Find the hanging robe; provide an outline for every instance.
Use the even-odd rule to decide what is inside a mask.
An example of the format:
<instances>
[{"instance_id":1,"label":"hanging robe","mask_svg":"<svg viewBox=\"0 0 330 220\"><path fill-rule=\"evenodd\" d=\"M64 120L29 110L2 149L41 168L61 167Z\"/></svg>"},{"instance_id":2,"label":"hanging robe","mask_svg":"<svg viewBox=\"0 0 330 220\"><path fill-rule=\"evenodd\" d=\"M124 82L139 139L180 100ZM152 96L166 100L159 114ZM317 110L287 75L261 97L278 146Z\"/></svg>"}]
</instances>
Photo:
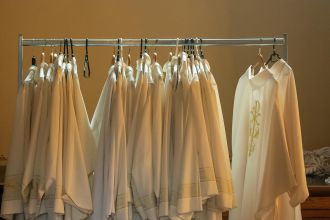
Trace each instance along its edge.
<instances>
[{"instance_id":1,"label":"hanging robe","mask_svg":"<svg viewBox=\"0 0 330 220\"><path fill-rule=\"evenodd\" d=\"M152 138L152 157L153 179L153 184L154 192L159 204L160 190L161 166L161 148L163 130L162 129L163 112L164 88L164 84L162 74L162 70L161 66L157 63L153 63L151 66L151 74L153 78L154 83L150 85L152 88L152 134L151 132Z\"/></svg>"},{"instance_id":2,"label":"hanging robe","mask_svg":"<svg viewBox=\"0 0 330 220\"><path fill-rule=\"evenodd\" d=\"M63 199L66 204L66 215L65 213L66 220L70 215L72 219L80 219L85 218L92 213L92 202L87 169L85 162L85 155L81 143L77 120L84 120L81 118L77 118L76 115L74 103L74 90L72 68L71 62L67 64L66 87L67 108L65 109L67 112L65 135L63 150L63 173ZM67 209L71 209L68 205L72 206L71 214L67 214Z\"/></svg>"},{"instance_id":3,"label":"hanging robe","mask_svg":"<svg viewBox=\"0 0 330 220\"><path fill-rule=\"evenodd\" d=\"M170 181L171 174L170 163L171 165L170 149L172 148L171 144L172 144L171 128L172 122L172 108L173 90L173 86L172 82L170 78L172 73L168 72L166 74L164 89L165 97L164 103L163 124L162 131L163 129L162 139L161 160L160 183L159 206L158 204L159 212L159 217L165 217L169 215L169 203L170 199L169 196L171 184L171 179ZM168 67L166 71L170 71L170 67Z\"/></svg>"},{"instance_id":4,"label":"hanging robe","mask_svg":"<svg viewBox=\"0 0 330 220\"><path fill-rule=\"evenodd\" d=\"M252 67L249 67L245 74L240 79L236 90L234 107L233 128L233 158L232 165L233 179L237 194L237 208L230 211L229 219L232 220L245 218L246 220L259 219L274 219L276 199L282 194L287 192L291 193L293 189L297 184L295 180L288 153L283 120L280 110L280 104L278 98L278 85L276 81L268 70L264 70L253 77Z\"/></svg>"},{"instance_id":5,"label":"hanging robe","mask_svg":"<svg viewBox=\"0 0 330 220\"><path fill-rule=\"evenodd\" d=\"M95 136L96 141L97 145L97 156L94 175L93 188L93 192L92 194L94 210L91 219L94 220L99 220L108 219L109 213L109 205L108 197L109 195L107 190L108 184L109 162L109 151L107 146L107 142L109 131L108 124L110 116L111 99L113 93L115 80L113 72L113 67L111 67L109 71L107 79L103 88L102 93L96 108L93 118L92 123L92 127L93 131L97 131L93 134L98 134L99 131L101 133Z\"/></svg>"},{"instance_id":6,"label":"hanging robe","mask_svg":"<svg viewBox=\"0 0 330 220\"><path fill-rule=\"evenodd\" d=\"M27 77L24 81L18 92L16 103L15 119L12 137L9 151L9 155L6 170L4 188L1 207L1 216L6 219L23 218L23 200L21 192L23 173L25 161L25 156L27 153L30 136L30 125L33 95L33 75L36 74L37 68L33 66L29 68Z\"/></svg>"},{"instance_id":7,"label":"hanging robe","mask_svg":"<svg viewBox=\"0 0 330 220\"><path fill-rule=\"evenodd\" d=\"M138 107L137 115L139 118L137 125L139 125L139 129L135 130L136 134L135 135L134 150L132 164L132 177L131 182L133 193L134 204L142 218L144 218L143 211L149 220L157 219L157 215L156 200L153 187L152 174L152 139L150 135L152 131L151 110L151 91L150 86L146 74L141 74L140 76L142 83L140 96L137 103Z\"/></svg>"},{"instance_id":8,"label":"hanging robe","mask_svg":"<svg viewBox=\"0 0 330 220\"><path fill-rule=\"evenodd\" d=\"M277 211L278 219L293 219L297 220L302 219L301 213L301 209L299 204L306 200L309 194L306 181L302 142L301 133L298 102L295 81L293 71L289 65L282 59L280 59L269 69L273 74L275 79L279 82L279 98L281 103L281 111L283 115L286 139L291 162L297 183L297 185L293 191L291 203L288 194L285 194L280 197L277 202Z\"/></svg>"}]
</instances>

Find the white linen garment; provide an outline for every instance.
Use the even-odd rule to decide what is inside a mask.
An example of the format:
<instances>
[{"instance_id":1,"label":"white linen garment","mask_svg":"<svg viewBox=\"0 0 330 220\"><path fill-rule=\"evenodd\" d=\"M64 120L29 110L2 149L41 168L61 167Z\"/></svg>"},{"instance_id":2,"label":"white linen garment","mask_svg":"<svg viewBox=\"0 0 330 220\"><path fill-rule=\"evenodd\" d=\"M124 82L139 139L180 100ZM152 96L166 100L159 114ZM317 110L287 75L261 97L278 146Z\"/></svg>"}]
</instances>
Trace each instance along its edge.
<instances>
[{"instance_id":1,"label":"white linen garment","mask_svg":"<svg viewBox=\"0 0 330 220\"><path fill-rule=\"evenodd\" d=\"M293 71L289 65L282 59L279 59L270 69L279 84L279 98L281 102L281 111L283 115L285 129L285 133L291 162L297 183L297 185L293 190L292 201L290 205L289 195L285 194L280 197L277 202L277 213L278 219L285 219L302 220L300 204L293 208L291 204L294 204L302 203L309 195L306 181L302 142L301 133L298 102L295 81Z\"/></svg>"},{"instance_id":2,"label":"white linen garment","mask_svg":"<svg viewBox=\"0 0 330 220\"><path fill-rule=\"evenodd\" d=\"M23 214L24 210L23 205L23 200L21 192L23 175L25 160L25 156L27 152L30 136L30 125L33 95L33 75L36 74L37 68L33 66L29 68L27 77L24 81L22 86L18 92L16 103L16 107L14 128L11 141L11 145L9 149L9 157L6 169L3 198L2 196L1 216L6 219L24 218Z\"/></svg>"},{"instance_id":3,"label":"white linen garment","mask_svg":"<svg viewBox=\"0 0 330 220\"><path fill-rule=\"evenodd\" d=\"M212 157L217 185L217 188L220 194L208 199L206 203L203 208L204 215L196 215L196 218L201 219L218 219L222 218L222 212L223 212L233 207L234 196L233 191L231 174L228 151L223 149L227 148L227 142L225 137L225 130L220 130L224 128L223 121L224 120L220 121L216 99L216 95L212 87L212 80L213 75L209 71L207 75L203 71L199 73L199 79L201 87L202 101L208 136L212 153ZM207 79L206 76L207 76L212 79Z\"/></svg>"},{"instance_id":4,"label":"white linen garment","mask_svg":"<svg viewBox=\"0 0 330 220\"><path fill-rule=\"evenodd\" d=\"M128 208L129 190L128 191L127 169L126 138L125 121L124 106L125 102L123 98L123 89L124 83L123 76L121 73L117 73L118 77L116 84L115 91L112 100L111 106L113 106L111 116L111 123L110 127L111 132L108 137L112 139L111 142L115 148L115 161L116 169L114 174L115 176L115 185L114 189L115 199L115 208L114 219L123 220L129 220Z\"/></svg>"},{"instance_id":5,"label":"white linen garment","mask_svg":"<svg viewBox=\"0 0 330 220\"><path fill-rule=\"evenodd\" d=\"M132 159L132 176L131 183L133 194L134 204L142 218L146 218L143 216L145 212L145 214L148 219L152 220L157 219L157 215L156 198L154 192L153 186L152 169L152 140L151 136L152 128L151 113L152 115L151 108L152 100L151 93L152 91L148 81L147 73L139 75L139 77L142 82L141 91L140 96L137 103L138 107L137 115L136 116L140 118L138 123L139 129L135 130L134 152Z\"/></svg>"},{"instance_id":6,"label":"white linen garment","mask_svg":"<svg viewBox=\"0 0 330 220\"><path fill-rule=\"evenodd\" d=\"M173 86L172 82L170 78L172 73L167 73L165 80L165 97L164 106L163 119L163 123L162 132L163 130L162 139L161 160L160 183L159 206L158 204L159 212L159 217L169 216L169 196L171 184L171 179L170 181L171 173L171 169L170 167L172 160L170 149L173 149L172 144L173 143L171 134L172 118L172 110L173 90Z\"/></svg>"},{"instance_id":7,"label":"white linen garment","mask_svg":"<svg viewBox=\"0 0 330 220\"><path fill-rule=\"evenodd\" d=\"M159 202L160 193L161 163L162 136L163 132L162 130L163 116L164 92L164 83L162 74L162 69L159 63L156 62L151 65L150 70L151 68L151 73L154 83L149 85L152 87L152 147L152 157L153 179L153 184L154 192L158 202Z\"/></svg>"},{"instance_id":8,"label":"white linen garment","mask_svg":"<svg viewBox=\"0 0 330 220\"><path fill-rule=\"evenodd\" d=\"M94 210L91 219L94 220L99 220L108 219L109 213L111 212L111 208L109 208L109 191L108 178L110 170L109 165L109 156L110 158L108 143L109 126L108 126L110 115L111 100L113 93L115 81L115 75L113 72L113 67L111 67L108 75L107 80L103 88L101 96L96 108L93 118L92 123L92 130L99 130L100 134L96 136L96 141L98 144L97 162L96 162L94 178L93 185L93 194L92 194ZM100 101L104 101L103 103Z\"/></svg>"},{"instance_id":9,"label":"white linen garment","mask_svg":"<svg viewBox=\"0 0 330 220\"><path fill-rule=\"evenodd\" d=\"M93 135L84 100L81 92L79 80L77 68L76 58L74 56L72 59L73 71L72 75L73 79L74 97L73 97L75 113L76 113L77 123L78 127L81 146L84 155L84 159L86 167L87 173L90 177L94 169L94 164L96 160L96 155L97 151L96 146L95 139Z\"/></svg>"},{"instance_id":10,"label":"white linen garment","mask_svg":"<svg viewBox=\"0 0 330 220\"><path fill-rule=\"evenodd\" d=\"M276 199L284 193L288 192L291 198L293 190L297 183L295 179L288 152L283 119L280 109L280 104L278 96L278 84L271 73L266 69L253 76L252 67L249 67L240 79L236 90L234 106L232 149L233 154L232 169L234 185L236 190L237 202L237 208L230 211L229 220L238 220L243 219L250 220L269 219L274 220L276 211Z\"/></svg>"},{"instance_id":11,"label":"white linen garment","mask_svg":"<svg viewBox=\"0 0 330 220\"><path fill-rule=\"evenodd\" d=\"M67 103L65 111L67 112L66 123L66 127L64 136L63 155L63 193L62 198L66 204L65 213L65 218L67 218L71 215L71 219L81 219L85 218L92 213L92 202L88 176L88 171L86 167L84 150L82 149L80 135L78 128L77 120L84 120L77 117L74 105L74 92L72 68L71 62L67 64L66 85L66 97Z\"/></svg>"},{"instance_id":12,"label":"white linen garment","mask_svg":"<svg viewBox=\"0 0 330 220\"><path fill-rule=\"evenodd\" d=\"M53 85L52 86L51 108L50 115L50 134L49 145L46 152L46 161L47 161L45 169L46 170L45 187L45 192L48 193L55 190L57 188L56 179L57 166L58 154L59 149L62 149L62 134L63 124L62 126L63 120L63 101L62 76L63 74L61 68L61 63L63 58L60 54L59 61L59 66L55 69ZM61 200L61 195L57 195L55 200Z\"/></svg>"},{"instance_id":13,"label":"white linen garment","mask_svg":"<svg viewBox=\"0 0 330 220\"><path fill-rule=\"evenodd\" d=\"M173 105L172 109L173 113L173 126L171 130L171 135L173 139L173 143L171 152L173 155L173 167L171 181L170 204L169 217L172 219L188 218L189 219L192 215L191 211L187 213L180 215L177 208L179 198L190 198L192 194L196 197L196 200L200 198L200 191L198 171L198 167L195 149L191 149L189 153L183 156L184 150L184 129L187 123L188 99L189 92L190 86L188 79L188 71L187 62L188 61L184 60L181 67L180 71L174 73L172 81L173 85ZM190 179L195 178L192 182L187 183L186 190L180 194L180 188L183 188L184 186L180 187L180 182L184 182L184 180L181 181L181 177L183 172L183 164L182 159L188 157L194 157L195 161L194 166L184 171L189 172L185 175L189 175ZM187 179L185 177L185 181L192 181Z\"/></svg>"},{"instance_id":14,"label":"white linen garment","mask_svg":"<svg viewBox=\"0 0 330 220\"><path fill-rule=\"evenodd\" d=\"M44 106L43 102L45 101L44 95L44 78L39 76L40 73L36 74L33 90L34 95L32 107L31 129L31 133L30 140L26 157L25 166L23 177L22 186L22 194L24 202L26 218L31 218L35 215L37 211L37 207L40 202L38 198L37 191L39 182L38 178L40 177L34 175L34 167L35 163L39 158L36 157L37 152L40 147L38 147L38 139L42 138L39 134L41 131L41 125L44 121L45 117L45 111L42 112Z\"/></svg>"}]
</instances>

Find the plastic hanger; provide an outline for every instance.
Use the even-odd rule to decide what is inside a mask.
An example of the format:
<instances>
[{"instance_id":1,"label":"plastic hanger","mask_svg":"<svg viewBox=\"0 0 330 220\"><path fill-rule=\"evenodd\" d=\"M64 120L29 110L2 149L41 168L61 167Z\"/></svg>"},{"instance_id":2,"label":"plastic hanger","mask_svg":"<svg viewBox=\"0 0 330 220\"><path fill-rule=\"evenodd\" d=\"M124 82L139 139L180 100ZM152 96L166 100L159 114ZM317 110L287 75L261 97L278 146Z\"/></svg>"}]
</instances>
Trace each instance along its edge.
<instances>
[{"instance_id":1,"label":"plastic hanger","mask_svg":"<svg viewBox=\"0 0 330 220\"><path fill-rule=\"evenodd\" d=\"M141 37L140 50L140 59L142 59L142 57L143 51L142 53L143 49L143 40Z\"/></svg>"},{"instance_id":2,"label":"plastic hanger","mask_svg":"<svg viewBox=\"0 0 330 220\"><path fill-rule=\"evenodd\" d=\"M73 43L72 38L70 38L70 42L71 52L71 60L74 56L75 57L73 49Z\"/></svg>"},{"instance_id":3,"label":"plastic hanger","mask_svg":"<svg viewBox=\"0 0 330 220\"><path fill-rule=\"evenodd\" d=\"M203 60L204 58L204 54L202 48L203 41L201 37L200 39L200 45L199 46L200 56Z\"/></svg>"},{"instance_id":4,"label":"plastic hanger","mask_svg":"<svg viewBox=\"0 0 330 220\"><path fill-rule=\"evenodd\" d=\"M88 38L86 38L85 54L84 65L84 77L86 78L90 78L90 72L91 74L90 67L88 53Z\"/></svg>"},{"instance_id":5,"label":"plastic hanger","mask_svg":"<svg viewBox=\"0 0 330 220\"><path fill-rule=\"evenodd\" d=\"M266 63L267 66L269 63L274 63L278 61L278 60L282 58L280 56L276 51L275 45L276 41L276 38L274 38L273 51ZM275 58L275 60L272 59Z\"/></svg>"},{"instance_id":6,"label":"plastic hanger","mask_svg":"<svg viewBox=\"0 0 330 220\"><path fill-rule=\"evenodd\" d=\"M32 56L32 66L36 66L37 64L37 60L35 56Z\"/></svg>"}]
</instances>

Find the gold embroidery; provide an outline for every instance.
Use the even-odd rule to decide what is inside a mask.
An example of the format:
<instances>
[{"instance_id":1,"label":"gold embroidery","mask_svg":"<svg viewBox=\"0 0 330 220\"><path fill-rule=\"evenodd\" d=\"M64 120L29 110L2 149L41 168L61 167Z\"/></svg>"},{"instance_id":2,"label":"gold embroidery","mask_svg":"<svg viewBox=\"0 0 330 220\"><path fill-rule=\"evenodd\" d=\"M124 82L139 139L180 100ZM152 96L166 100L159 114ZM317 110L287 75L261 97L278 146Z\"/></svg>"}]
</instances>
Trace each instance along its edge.
<instances>
[{"instance_id":1,"label":"gold embroidery","mask_svg":"<svg viewBox=\"0 0 330 220\"><path fill-rule=\"evenodd\" d=\"M254 105L251 110L250 113L250 122L249 135L248 152L248 156L251 156L255 149L256 143L256 139L258 139L259 135L259 128L260 124L259 119L261 115L260 110L260 103L257 99L257 101L255 101Z\"/></svg>"}]
</instances>

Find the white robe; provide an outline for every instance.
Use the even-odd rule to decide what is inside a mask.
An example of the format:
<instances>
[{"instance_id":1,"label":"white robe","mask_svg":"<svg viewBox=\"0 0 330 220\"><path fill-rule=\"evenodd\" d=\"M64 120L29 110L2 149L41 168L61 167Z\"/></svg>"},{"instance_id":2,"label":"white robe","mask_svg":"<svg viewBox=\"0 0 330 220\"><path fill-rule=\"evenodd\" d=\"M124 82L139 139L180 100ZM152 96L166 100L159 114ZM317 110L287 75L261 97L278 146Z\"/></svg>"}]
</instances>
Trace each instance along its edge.
<instances>
[{"instance_id":1,"label":"white robe","mask_svg":"<svg viewBox=\"0 0 330 220\"><path fill-rule=\"evenodd\" d=\"M172 81L170 79L170 75L166 74L165 89L166 87L165 94L164 108L163 119L163 124L162 131L163 129L162 139L161 160L160 183L159 206L158 204L159 212L160 217L169 215L169 204L170 200L169 196L171 184L171 178L170 180L171 174L171 154L170 150L173 149L172 145L173 143L171 134L172 122L172 113L173 87Z\"/></svg>"},{"instance_id":2,"label":"white robe","mask_svg":"<svg viewBox=\"0 0 330 220\"><path fill-rule=\"evenodd\" d=\"M152 141L151 134L152 130L151 111L151 105L152 91L149 85L147 76L144 74L139 76L142 84L140 96L137 103L138 109L136 116L140 118L138 119L136 126L140 126L135 130L135 137L133 154L132 161L132 177L131 182L133 193L134 204L142 218L146 217L151 220L153 219L157 219L157 215L156 198L154 193L152 175Z\"/></svg>"},{"instance_id":3,"label":"white robe","mask_svg":"<svg viewBox=\"0 0 330 220\"><path fill-rule=\"evenodd\" d=\"M134 132L140 129L141 112L141 108L142 104L138 104L141 102L141 95L142 87L144 79L142 71L142 64L141 60L137 60L137 69L136 84L134 89L131 88L132 92L131 104L131 111L132 117L131 126L127 129L128 133L127 146L127 167L128 181L130 192L130 197L129 201L132 201L129 205L131 215L133 219L146 219L147 217L142 205L140 198L134 197L133 199L133 192L132 177L133 157L135 153L136 145L137 132ZM132 80L130 84L134 83Z\"/></svg>"},{"instance_id":4,"label":"white robe","mask_svg":"<svg viewBox=\"0 0 330 220\"><path fill-rule=\"evenodd\" d=\"M269 71L265 70L253 76L251 66L240 79L237 86L234 105L232 142L233 146L232 150L233 154L232 167L234 186L236 190L237 202L237 208L230 211L229 220L239 220L243 218L247 220L262 219L275 219L275 215L276 199L282 194L286 192L291 193L294 188L297 184L294 175L290 161L285 134L283 118L280 111L280 104L278 98L278 84Z\"/></svg>"},{"instance_id":5,"label":"white robe","mask_svg":"<svg viewBox=\"0 0 330 220\"><path fill-rule=\"evenodd\" d=\"M193 194L196 199L200 199L200 190L198 172L198 164L195 157L195 162L188 172L191 177L195 177L194 181L187 184L187 193L179 192L184 187L181 187L181 178L183 171L183 164L182 162L183 158L190 157L195 156L196 152L191 150L189 155L184 155L184 133L187 122L188 98L190 87L188 79L188 75L187 62L183 62L182 67L178 73L174 73L173 80L172 78L173 92L172 110L173 114L173 126L170 131L173 139L172 149L170 149L173 159L171 182L169 217L172 219L191 218L192 214L191 212L186 213L186 215L180 215L177 208L179 199L189 197ZM200 200L200 208L201 206L201 198ZM189 195L182 195L187 194Z\"/></svg>"},{"instance_id":6,"label":"white robe","mask_svg":"<svg viewBox=\"0 0 330 220\"><path fill-rule=\"evenodd\" d=\"M38 204L40 201L38 198L37 192L39 181L39 176L34 175L35 162L39 159L35 156L37 156L37 151L41 148L38 145L38 141L41 137L41 127L45 120L44 102L45 102L44 85L44 78L39 76L38 72L33 89L33 98L32 108L31 129L31 135L26 158L22 184L22 192L23 198L25 205L25 214L26 218L32 218L36 213Z\"/></svg>"},{"instance_id":7,"label":"white robe","mask_svg":"<svg viewBox=\"0 0 330 220\"><path fill-rule=\"evenodd\" d=\"M109 188L108 177L110 170L109 157L111 156L109 153L108 141L109 128L108 123L110 118L111 104L111 100L115 84L115 76L113 73L113 68L110 68L106 82L103 88L102 93L94 114L92 122L92 128L96 135L95 137L98 144L97 155L94 177L92 195L93 201L94 211L91 217L92 220L99 220L108 219L109 213L111 213L111 207L109 207L110 200L109 196L114 196L109 194ZM110 168L113 168L112 164ZM113 201L114 197L111 198Z\"/></svg>"},{"instance_id":8,"label":"white robe","mask_svg":"<svg viewBox=\"0 0 330 220\"><path fill-rule=\"evenodd\" d=\"M84 154L84 158L88 175L91 176L94 169L96 159L96 155L97 151L96 146L95 139L93 135L90 123L85 104L80 87L79 79L77 69L76 59L73 56L72 60L73 66L73 78L74 96L73 98L78 127L81 146Z\"/></svg>"},{"instance_id":9,"label":"white robe","mask_svg":"<svg viewBox=\"0 0 330 220\"><path fill-rule=\"evenodd\" d=\"M214 116L218 119L218 126L219 131L214 138L219 139L220 143L215 145L217 149L216 151L223 154L223 158L221 167L222 172L221 177L222 181L219 181L217 171L216 173L217 183L220 196L224 190L228 193L222 197L223 201L218 201L217 204L224 207L222 209L227 209L236 207L235 198L235 194L232 181L232 177L230 163L227 141L223 116L220 100L219 92L217 84L213 75L210 71L210 67L208 62L205 58L203 61L203 68L208 77L208 80L211 85L213 92L213 96L215 96L216 106L218 117Z\"/></svg>"},{"instance_id":10,"label":"white robe","mask_svg":"<svg viewBox=\"0 0 330 220\"><path fill-rule=\"evenodd\" d=\"M232 182L230 166L227 145L222 117L220 119L218 109L215 91L213 89L212 83L213 75L209 71L208 76L211 80L206 78L206 73L202 72L199 75L201 90L203 107L209 141L212 153L212 157L219 195L209 198L203 208L204 214L197 214L196 219L222 219L222 212L223 212L233 207L234 196ZM217 88L216 83L215 86Z\"/></svg>"},{"instance_id":11,"label":"white robe","mask_svg":"<svg viewBox=\"0 0 330 220\"><path fill-rule=\"evenodd\" d=\"M162 67L157 63L151 64L151 74L153 78L154 83L152 85L153 90L152 91L152 134L151 132L152 138L152 154L153 180L153 184L154 192L159 203L160 192L161 164L162 135L163 133L162 127L163 113L164 87L164 84L162 74Z\"/></svg>"},{"instance_id":12,"label":"white robe","mask_svg":"<svg viewBox=\"0 0 330 220\"><path fill-rule=\"evenodd\" d=\"M33 92L33 87L32 78L36 71L36 67L30 67L28 75L22 86L18 92L16 103L15 119L11 143L9 150L9 156L7 164L5 178L4 191L2 199L1 212L1 216L6 219L23 218L23 200L21 192L22 181L25 159L25 155L26 155L30 137L30 120L32 108Z\"/></svg>"},{"instance_id":13,"label":"white robe","mask_svg":"<svg viewBox=\"0 0 330 220\"><path fill-rule=\"evenodd\" d=\"M128 189L129 215L130 220L132 217L132 205L133 201L131 189L130 184L130 179L131 174L129 166L131 163L128 162L129 161L131 161L131 154L128 153L128 141L130 136L130 132L132 129L134 111L135 111L134 101L135 93L135 80L133 74L133 69L130 65L125 67L126 80L127 84L126 95L125 102L126 100L125 117L126 141L126 145L127 149L126 151L127 155L126 160L127 160L127 184Z\"/></svg>"},{"instance_id":14,"label":"white robe","mask_svg":"<svg viewBox=\"0 0 330 220\"><path fill-rule=\"evenodd\" d=\"M293 191L292 200L290 204L289 195L285 194L280 197L277 202L277 211L278 219L293 219L297 220L302 219L300 205L296 204L302 203L309 196L306 180L304 163L303 152L300 123L298 101L297 97L295 81L293 72L291 68L284 60L280 59L269 69L273 74L275 79L279 82L279 98L281 102L281 110L284 119L285 133L291 162L297 183L298 184Z\"/></svg>"},{"instance_id":15,"label":"white robe","mask_svg":"<svg viewBox=\"0 0 330 220\"><path fill-rule=\"evenodd\" d=\"M92 202L87 169L85 162L85 158L84 149L82 149L81 140L77 121L79 120L83 121L83 119L75 117L81 115L76 115L74 103L74 90L72 68L71 63L67 64L68 71L66 77L66 99L67 99L65 112L67 116L66 121L66 127L64 136L63 155L63 199L66 204L65 209L65 219L80 219L85 218L92 213Z\"/></svg>"},{"instance_id":16,"label":"white robe","mask_svg":"<svg viewBox=\"0 0 330 220\"><path fill-rule=\"evenodd\" d=\"M113 106L111 114L110 131L109 138L111 138L111 142L115 149L115 185L114 189L115 203L115 208L114 219L123 220L129 220L128 207L129 191L128 189L127 170L126 137L124 111L124 104L126 104L123 97L125 95L123 86L126 86L121 74L119 74L117 79L115 91L113 96L111 106Z\"/></svg>"}]
</instances>

